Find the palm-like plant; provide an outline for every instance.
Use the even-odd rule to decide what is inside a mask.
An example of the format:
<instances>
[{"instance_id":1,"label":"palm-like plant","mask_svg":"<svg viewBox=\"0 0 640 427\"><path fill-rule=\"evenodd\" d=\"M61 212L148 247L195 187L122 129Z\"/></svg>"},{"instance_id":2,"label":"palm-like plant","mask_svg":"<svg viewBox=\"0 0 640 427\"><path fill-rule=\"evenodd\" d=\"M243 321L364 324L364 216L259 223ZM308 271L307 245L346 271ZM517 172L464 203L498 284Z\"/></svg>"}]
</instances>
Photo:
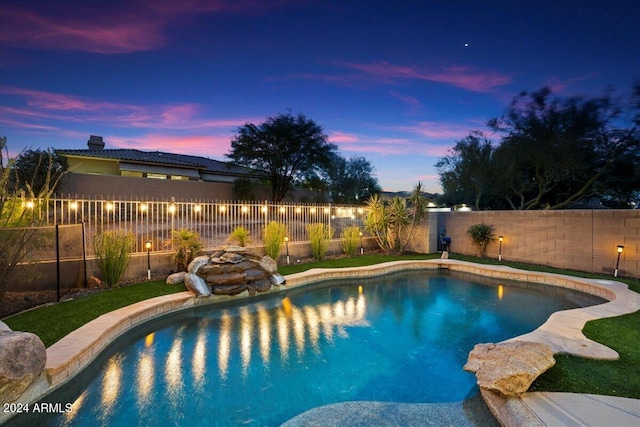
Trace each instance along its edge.
<instances>
[{"instance_id":1,"label":"palm-like plant","mask_svg":"<svg viewBox=\"0 0 640 427\"><path fill-rule=\"evenodd\" d=\"M176 248L176 252L174 256L174 260L179 271L186 271L189 264L195 257L202 248L202 244L198 233L188 229L182 229L178 230L173 230L171 238L167 245L170 245L174 248Z\"/></svg>"},{"instance_id":2,"label":"palm-like plant","mask_svg":"<svg viewBox=\"0 0 640 427\"><path fill-rule=\"evenodd\" d=\"M472 243L478 250L478 255L483 258L486 254L487 245L491 242L495 240L494 231L493 225L484 224L483 222L479 224L475 224L471 226L467 229L465 233Z\"/></svg>"},{"instance_id":3,"label":"palm-like plant","mask_svg":"<svg viewBox=\"0 0 640 427\"><path fill-rule=\"evenodd\" d=\"M236 242L239 246L244 247L251 242L250 233L246 228L242 226L238 226L232 231L227 241L227 242L231 243Z\"/></svg>"}]
</instances>

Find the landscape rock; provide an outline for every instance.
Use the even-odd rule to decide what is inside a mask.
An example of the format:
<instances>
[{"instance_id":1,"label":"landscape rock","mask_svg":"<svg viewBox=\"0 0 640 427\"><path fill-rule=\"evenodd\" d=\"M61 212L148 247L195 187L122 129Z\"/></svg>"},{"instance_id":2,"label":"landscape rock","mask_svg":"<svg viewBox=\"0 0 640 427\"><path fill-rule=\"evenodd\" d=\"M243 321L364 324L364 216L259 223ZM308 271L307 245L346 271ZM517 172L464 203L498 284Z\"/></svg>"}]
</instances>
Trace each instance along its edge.
<instances>
[{"instance_id":1,"label":"landscape rock","mask_svg":"<svg viewBox=\"0 0 640 427\"><path fill-rule=\"evenodd\" d=\"M547 344L521 341L510 341L497 344L490 343L486 344L477 344L470 353L464 370L476 373L477 383L480 388L498 393L503 396L518 396L527 391L534 380L556 363L551 349Z\"/></svg>"},{"instance_id":2,"label":"landscape rock","mask_svg":"<svg viewBox=\"0 0 640 427\"><path fill-rule=\"evenodd\" d=\"M261 267L262 268L269 273L272 274L277 272L277 263L270 257L266 255L260 259L259 263Z\"/></svg>"},{"instance_id":3,"label":"landscape rock","mask_svg":"<svg viewBox=\"0 0 640 427\"><path fill-rule=\"evenodd\" d=\"M103 281L98 278L94 276L90 276L87 282L87 287L92 288L104 288L107 286L106 285Z\"/></svg>"},{"instance_id":4,"label":"landscape rock","mask_svg":"<svg viewBox=\"0 0 640 427\"><path fill-rule=\"evenodd\" d=\"M236 253L233 253L230 252L226 253L220 257L219 258L220 261L230 263L236 264L241 262L245 260L245 257Z\"/></svg>"},{"instance_id":5,"label":"landscape rock","mask_svg":"<svg viewBox=\"0 0 640 427\"><path fill-rule=\"evenodd\" d=\"M178 272L172 274L168 276L166 280L166 284L173 285L179 284L184 282L184 276L188 273L186 272Z\"/></svg>"},{"instance_id":6,"label":"landscape rock","mask_svg":"<svg viewBox=\"0 0 640 427\"><path fill-rule=\"evenodd\" d=\"M210 290L213 295L235 295L247 290L252 297L258 292L266 292L271 288L272 284L281 285L285 283L285 278L277 273L277 264L269 256L260 256L249 252L243 247L225 246L209 257L197 257L189 266L189 273L197 275Z\"/></svg>"},{"instance_id":7,"label":"landscape rock","mask_svg":"<svg viewBox=\"0 0 640 427\"><path fill-rule=\"evenodd\" d=\"M224 252L229 253L243 253L247 252L247 248L241 246L233 245L227 245L222 248Z\"/></svg>"},{"instance_id":8,"label":"landscape rock","mask_svg":"<svg viewBox=\"0 0 640 427\"><path fill-rule=\"evenodd\" d=\"M8 403L16 400L43 371L45 366L46 358L46 349L39 337L31 333L12 331L2 331L0 334L0 404Z\"/></svg>"},{"instance_id":9,"label":"landscape rock","mask_svg":"<svg viewBox=\"0 0 640 427\"><path fill-rule=\"evenodd\" d=\"M184 282L187 288L191 291L195 293L196 297L206 297L211 295L211 291L207 285L201 277L195 274L191 273L186 273L184 276Z\"/></svg>"},{"instance_id":10,"label":"landscape rock","mask_svg":"<svg viewBox=\"0 0 640 427\"><path fill-rule=\"evenodd\" d=\"M244 291L248 290L249 286L245 282L240 284L232 285L220 285L213 288L213 293L217 295L236 295Z\"/></svg>"},{"instance_id":11,"label":"landscape rock","mask_svg":"<svg viewBox=\"0 0 640 427\"><path fill-rule=\"evenodd\" d=\"M210 259L209 256L199 256L195 258L189 263L189 264L187 268L187 272L190 273L196 274L200 267L208 263Z\"/></svg>"},{"instance_id":12,"label":"landscape rock","mask_svg":"<svg viewBox=\"0 0 640 427\"><path fill-rule=\"evenodd\" d=\"M277 286L284 285L286 282L285 278L281 274L275 273L273 274L271 274L269 278L272 284Z\"/></svg>"}]
</instances>

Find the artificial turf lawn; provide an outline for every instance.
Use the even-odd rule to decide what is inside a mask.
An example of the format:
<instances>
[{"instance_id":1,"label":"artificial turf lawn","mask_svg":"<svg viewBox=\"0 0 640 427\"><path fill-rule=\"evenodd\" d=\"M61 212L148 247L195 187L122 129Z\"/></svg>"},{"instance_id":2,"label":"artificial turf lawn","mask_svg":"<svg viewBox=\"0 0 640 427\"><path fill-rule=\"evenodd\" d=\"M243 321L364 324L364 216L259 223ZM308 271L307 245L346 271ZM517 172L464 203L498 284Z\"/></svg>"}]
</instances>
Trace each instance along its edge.
<instances>
[{"instance_id":1,"label":"artificial turf lawn","mask_svg":"<svg viewBox=\"0 0 640 427\"><path fill-rule=\"evenodd\" d=\"M640 311L619 317L589 321L583 330L587 337L610 347L621 355L618 361L599 361L564 355L556 355L557 364L536 380L531 387L531 391L558 391L599 394L628 397L640 399L640 315ZM105 313L142 300L186 290L183 285L170 286L161 281L152 281L114 289L75 300L33 310L5 319L5 323L14 330L33 332L41 338L47 347L72 331ZM284 275L296 273L314 268L340 268L361 266L399 260L430 259L438 258L440 254L416 255L399 256L381 255L368 255L326 260L310 263L280 266L278 271ZM451 258L479 263L507 265L516 268L593 278L612 279L607 276L533 265L451 254ZM633 291L640 292L640 280L622 279Z\"/></svg>"},{"instance_id":2,"label":"artificial turf lawn","mask_svg":"<svg viewBox=\"0 0 640 427\"><path fill-rule=\"evenodd\" d=\"M164 295L185 291L185 285L167 285L163 279L158 281L144 282L128 286L108 290L77 299L35 309L21 313L3 320L12 330L31 332L39 336L47 348L66 335L101 315L137 302Z\"/></svg>"}]
</instances>

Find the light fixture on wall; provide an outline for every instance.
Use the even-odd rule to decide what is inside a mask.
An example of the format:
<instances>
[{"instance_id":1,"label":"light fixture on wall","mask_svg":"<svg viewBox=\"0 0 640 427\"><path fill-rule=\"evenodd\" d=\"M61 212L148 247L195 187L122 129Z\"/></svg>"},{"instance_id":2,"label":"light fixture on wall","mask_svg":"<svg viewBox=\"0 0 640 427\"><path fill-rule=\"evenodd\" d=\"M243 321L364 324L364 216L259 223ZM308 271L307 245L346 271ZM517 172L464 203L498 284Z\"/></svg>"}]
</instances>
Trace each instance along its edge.
<instances>
[{"instance_id":1,"label":"light fixture on wall","mask_svg":"<svg viewBox=\"0 0 640 427\"><path fill-rule=\"evenodd\" d=\"M502 257L502 253L501 255L502 249L502 243L504 238L501 234L498 238L499 242L499 261L501 261Z\"/></svg>"},{"instance_id":2,"label":"light fixture on wall","mask_svg":"<svg viewBox=\"0 0 640 427\"><path fill-rule=\"evenodd\" d=\"M617 245L617 257L616 266L614 272L614 277L617 277L619 268L620 257L622 252L623 252L624 246L622 245Z\"/></svg>"},{"instance_id":3,"label":"light fixture on wall","mask_svg":"<svg viewBox=\"0 0 640 427\"><path fill-rule=\"evenodd\" d=\"M151 274L150 257L150 253L152 245L152 244L151 240L149 240L145 243L145 247L147 250L147 256L148 266L147 277L149 281L151 278Z\"/></svg>"},{"instance_id":4,"label":"light fixture on wall","mask_svg":"<svg viewBox=\"0 0 640 427\"><path fill-rule=\"evenodd\" d=\"M289 236L285 236L284 241L285 239L286 249L286 258L287 264L290 264L289 247L288 245L289 241Z\"/></svg>"}]
</instances>

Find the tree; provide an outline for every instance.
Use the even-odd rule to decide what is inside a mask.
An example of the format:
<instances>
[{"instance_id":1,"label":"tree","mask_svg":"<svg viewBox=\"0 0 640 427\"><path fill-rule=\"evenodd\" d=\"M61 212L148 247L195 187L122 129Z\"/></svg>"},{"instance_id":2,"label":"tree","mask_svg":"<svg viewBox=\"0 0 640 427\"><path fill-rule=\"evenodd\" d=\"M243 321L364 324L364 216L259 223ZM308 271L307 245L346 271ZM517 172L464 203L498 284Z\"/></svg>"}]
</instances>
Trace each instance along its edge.
<instances>
[{"instance_id":1,"label":"tree","mask_svg":"<svg viewBox=\"0 0 640 427\"><path fill-rule=\"evenodd\" d=\"M294 184L300 183L304 178L327 167L337 149L335 145L328 142L322 128L312 120L301 114L294 116L290 114L282 114L275 117L270 117L263 123L259 125L248 123L238 129L238 134L231 140L231 151L227 155L235 164L256 169L265 172L269 178L271 184L273 201L281 201Z\"/></svg>"},{"instance_id":2,"label":"tree","mask_svg":"<svg viewBox=\"0 0 640 427\"><path fill-rule=\"evenodd\" d=\"M29 197L43 196L43 192L48 191L47 197L54 193L61 177L69 167L66 158L58 156L52 149L47 149L46 151L29 149L21 153L15 160L16 184L18 190L25 191Z\"/></svg>"},{"instance_id":3,"label":"tree","mask_svg":"<svg viewBox=\"0 0 640 427\"><path fill-rule=\"evenodd\" d=\"M450 150L450 154L439 159L435 166L438 170L441 184L448 197L453 197L454 203L467 203L475 206L475 210L480 210L481 203L487 196L493 183L494 175L492 164L493 147L491 142L481 131L474 131L464 139L457 141L454 147Z\"/></svg>"},{"instance_id":4,"label":"tree","mask_svg":"<svg viewBox=\"0 0 640 427\"><path fill-rule=\"evenodd\" d=\"M374 168L366 158L362 157L351 157L348 161L337 154L325 173L331 198L334 203L348 204L353 203L361 203L373 195L382 192L374 173Z\"/></svg>"},{"instance_id":5,"label":"tree","mask_svg":"<svg viewBox=\"0 0 640 427\"><path fill-rule=\"evenodd\" d=\"M488 122L488 127L500 137L498 144L494 146L480 132L474 132L463 140L457 142L450 155L439 159L437 164L446 199L473 203L477 209L483 208L498 209L508 207L515 209L556 209L587 205L595 199L604 204L629 207L638 195L640 147L640 82L635 87L635 103L625 106L613 101L610 96L590 97L578 96L553 98L548 87L532 93L523 92L516 96L503 115ZM625 111L636 113L624 115Z\"/></svg>"},{"instance_id":6,"label":"tree","mask_svg":"<svg viewBox=\"0 0 640 427\"><path fill-rule=\"evenodd\" d=\"M19 265L28 263L30 254L29 247L38 241L37 226L42 224L43 220L37 213L40 207L46 205L50 196L64 173L56 174L54 170L53 162L46 162L44 168L36 168L33 176L19 174L16 159L9 157L6 137L0 137L0 302L4 296L10 280L14 280L12 274ZM29 200L24 200L14 189L23 188L29 190ZM36 185L36 173L40 173L46 178L42 186ZM6 165L3 151L6 155Z\"/></svg>"}]
</instances>

